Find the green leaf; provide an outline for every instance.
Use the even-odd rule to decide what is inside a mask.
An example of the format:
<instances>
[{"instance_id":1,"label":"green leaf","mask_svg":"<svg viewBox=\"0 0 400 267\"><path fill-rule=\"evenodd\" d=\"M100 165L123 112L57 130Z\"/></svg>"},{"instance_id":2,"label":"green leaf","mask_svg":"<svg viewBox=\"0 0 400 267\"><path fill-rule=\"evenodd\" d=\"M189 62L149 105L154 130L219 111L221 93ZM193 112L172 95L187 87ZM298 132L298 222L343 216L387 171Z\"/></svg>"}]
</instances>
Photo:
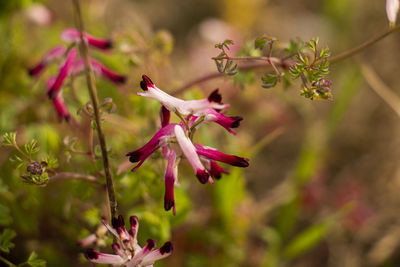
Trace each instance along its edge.
<instances>
[{"instance_id":1,"label":"green leaf","mask_svg":"<svg viewBox=\"0 0 400 267\"><path fill-rule=\"evenodd\" d=\"M29 257L26 263L30 266L33 267L45 267L46 265L46 261L42 259L39 259L36 253L34 252L32 252Z\"/></svg>"},{"instance_id":2,"label":"green leaf","mask_svg":"<svg viewBox=\"0 0 400 267\"><path fill-rule=\"evenodd\" d=\"M11 133L7 133L3 134L3 142L2 142L4 146L14 146L12 145L16 144L16 132L9 132Z\"/></svg>"},{"instance_id":3,"label":"green leaf","mask_svg":"<svg viewBox=\"0 0 400 267\"><path fill-rule=\"evenodd\" d=\"M15 246L11 241L16 235L15 231L11 229L7 228L0 234L0 250L6 253L9 253L11 248L12 249Z\"/></svg>"},{"instance_id":4,"label":"green leaf","mask_svg":"<svg viewBox=\"0 0 400 267\"><path fill-rule=\"evenodd\" d=\"M314 225L308 228L296 236L287 246L283 251L283 255L287 258L292 259L304 253L311 249L322 241L325 237L332 224L329 222L324 222L319 224Z\"/></svg>"},{"instance_id":5,"label":"green leaf","mask_svg":"<svg viewBox=\"0 0 400 267\"><path fill-rule=\"evenodd\" d=\"M255 41L254 45L256 49L258 49L262 50L264 48L268 41L267 40L266 36L260 36L262 37L258 37Z\"/></svg>"}]
</instances>

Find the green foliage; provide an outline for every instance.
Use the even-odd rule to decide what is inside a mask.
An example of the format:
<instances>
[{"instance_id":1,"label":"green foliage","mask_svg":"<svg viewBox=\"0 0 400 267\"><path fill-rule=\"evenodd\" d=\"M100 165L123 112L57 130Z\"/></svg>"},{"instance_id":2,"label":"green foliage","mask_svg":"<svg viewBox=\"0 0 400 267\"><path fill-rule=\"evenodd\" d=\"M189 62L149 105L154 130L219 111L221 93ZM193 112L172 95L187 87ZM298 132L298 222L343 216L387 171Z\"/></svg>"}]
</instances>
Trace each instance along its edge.
<instances>
[{"instance_id":1,"label":"green foliage","mask_svg":"<svg viewBox=\"0 0 400 267\"><path fill-rule=\"evenodd\" d=\"M25 265L27 264L28 266L35 267L45 267L46 265L46 261L42 259L39 259L37 254L34 252L32 252L29 257Z\"/></svg>"},{"instance_id":2,"label":"green foliage","mask_svg":"<svg viewBox=\"0 0 400 267\"><path fill-rule=\"evenodd\" d=\"M16 144L16 133L14 132L9 132L11 133L7 133L3 134L3 140L2 142L3 146L14 146L12 145Z\"/></svg>"},{"instance_id":3,"label":"green foliage","mask_svg":"<svg viewBox=\"0 0 400 267\"><path fill-rule=\"evenodd\" d=\"M12 249L15 246L12 242L11 240L15 238L16 234L14 230L7 228L6 227L0 235L0 249L2 252L9 253L11 248Z\"/></svg>"},{"instance_id":4,"label":"green foliage","mask_svg":"<svg viewBox=\"0 0 400 267\"><path fill-rule=\"evenodd\" d=\"M276 86L278 82L282 81L281 80L281 75L279 75L275 73L268 73L262 77L262 87L265 88L271 88Z\"/></svg>"},{"instance_id":5,"label":"green foliage","mask_svg":"<svg viewBox=\"0 0 400 267\"><path fill-rule=\"evenodd\" d=\"M289 68L289 72L292 78L295 79L301 78L303 85L303 90L301 91L301 95L311 100L318 99L331 99L331 81L324 79L329 73L329 61L327 60L330 55L328 48L321 48L319 51L318 45L319 39L314 39L314 38L305 44L305 47L312 53L310 55L304 52L298 51L296 57L296 63ZM292 50L295 46L291 43L289 50Z\"/></svg>"},{"instance_id":6,"label":"green foliage","mask_svg":"<svg viewBox=\"0 0 400 267\"><path fill-rule=\"evenodd\" d=\"M32 155L37 153L39 152L39 148L37 142L37 140L33 139L31 141L24 145L25 152L27 153L29 157L32 157Z\"/></svg>"},{"instance_id":7,"label":"green foliage","mask_svg":"<svg viewBox=\"0 0 400 267\"><path fill-rule=\"evenodd\" d=\"M222 49L226 48L227 49L229 50L230 49L229 46L233 44L233 41L228 39L226 40L225 40L221 43L215 44L215 48Z\"/></svg>"}]
</instances>

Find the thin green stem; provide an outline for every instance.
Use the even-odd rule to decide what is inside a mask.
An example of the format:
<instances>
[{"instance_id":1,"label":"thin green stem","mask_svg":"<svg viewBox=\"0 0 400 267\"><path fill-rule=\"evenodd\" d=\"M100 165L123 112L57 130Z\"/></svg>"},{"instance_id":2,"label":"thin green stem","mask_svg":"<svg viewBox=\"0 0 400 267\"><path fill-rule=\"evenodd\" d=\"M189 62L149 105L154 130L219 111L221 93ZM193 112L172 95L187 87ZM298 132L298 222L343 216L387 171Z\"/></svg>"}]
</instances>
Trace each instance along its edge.
<instances>
[{"instance_id":1,"label":"thin green stem","mask_svg":"<svg viewBox=\"0 0 400 267\"><path fill-rule=\"evenodd\" d=\"M329 57L328 59L331 64L333 64L337 62L348 58L362 51L383 39L391 34L400 30L400 25L397 26L361 44L349 50L343 52L337 55Z\"/></svg>"},{"instance_id":2,"label":"thin green stem","mask_svg":"<svg viewBox=\"0 0 400 267\"><path fill-rule=\"evenodd\" d=\"M32 163L32 159L25 153L23 152L15 142L13 142L13 145L16 150L31 163Z\"/></svg>"},{"instance_id":3,"label":"thin green stem","mask_svg":"<svg viewBox=\"0 0 400 267\"><path fill-rule=\"evenodd\" d=\"M98 96L96 87L95 82L93 71L89 62L88 49L87 43L84 38L83 33L84 28L83 23L81 12L79 4L79 0L73 0L74 5L76 12L76 20L77 27L80 33L80 47L81 57L84 59L87 84L92 102L93 106L97 132L102 154L105 175L106 179L106 183L110 208L111 218L115 217L117 213L117 203L115 195L114 187L110 169L107 149L105 137L102 128L101 120L100 116Z\"/></svg>"},{"instance_id":4,"label":"thin green stem","mask_svg":"<svg viewBox=\"0 0 400 267\"><path fill-rule=\"evenodd\" d=\"M10 267L15 267L17 266L6 259L4 257L0 256L0 260L6 264Z\"/></svg>"}]
</instances>

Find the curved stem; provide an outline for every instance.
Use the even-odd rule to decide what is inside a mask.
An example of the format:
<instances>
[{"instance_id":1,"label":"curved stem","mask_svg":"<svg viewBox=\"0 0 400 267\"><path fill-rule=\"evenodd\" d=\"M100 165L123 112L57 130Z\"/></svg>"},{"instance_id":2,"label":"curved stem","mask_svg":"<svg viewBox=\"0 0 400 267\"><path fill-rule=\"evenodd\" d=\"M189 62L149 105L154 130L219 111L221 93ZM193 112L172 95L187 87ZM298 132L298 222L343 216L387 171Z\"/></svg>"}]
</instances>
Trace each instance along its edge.
<instances>
[{"instance_id":1,"label":"curved stem","mask_svg":"<svg viewBox=\"0 0 400 267\"><path fill-rule=\"evenodd\" d=\"M337 55L329 57L328 59L331 64L337 63L337 62L352 56L371 46L379 41L383 39L391 34L400 30L400 25L399 25L391 29L351 49L343 52ZM224 76L223 73L216 72L212 72L191 81L185 84L172 93L174 95L178 95L184 92L194 85L198 84L217 78ZM248 70L257 68L270 67L270 63L265 61L262 57L217 57L213 58L214 59L225 59L229 58L231 59L254 60L263 60L266 62L258 62L254 64L250 64L239 68L241 70ZM277 58L273 58L279 60L278 64L281 63L281 64L285 62L285 60L290 58L294 55L290 55L281 59Z\"/></svg>"},{"instance_id":2,"label":"curved stem","mask_svg":"<svg viewBox=\"0 0 400 267\"><path fill-rule=\"evenodd\" d=\"M332 64L352 56L365 49L369 47L388 36L391 34L400 30L400 25L399 25L395 27L363 43L353 48L343 52L335 56L332 56L328 58L329 62Z\"/></svg>"},{"instance_id":3,"label":"curved stem","mask_svg":"<svg viewBox=\"0 0 400 267\"><path fill-rule=\"evenodd\" d=\"M0 256L0 261L4 262L6 264L10 267L15 267L17 266L6 259L4 257Z\"/></svg>"},{"instance_id":4,"label":"curved stem","mask_svg":"<svg viewBox=\"0 0 400 267\"><path fill-rule=\"evenodd\" d=\"M111 217L115 217L117 213L117 203L116 201L114 187L110 169L107 149L105 137L103 131L100 117L98 97L95 82L93 71L89 62L88 49L87 43L84 39L83 34L83 24L81 12L79 4L79 0L73 0L74 6L76 11L77 27L80 33L80 48L81 56L84 60L85 66L85 71L87 83L89 91L93 106L97 132L102 154L104 169L105 173L108 196L109 200Z\"/></svg>"}]
</instances>

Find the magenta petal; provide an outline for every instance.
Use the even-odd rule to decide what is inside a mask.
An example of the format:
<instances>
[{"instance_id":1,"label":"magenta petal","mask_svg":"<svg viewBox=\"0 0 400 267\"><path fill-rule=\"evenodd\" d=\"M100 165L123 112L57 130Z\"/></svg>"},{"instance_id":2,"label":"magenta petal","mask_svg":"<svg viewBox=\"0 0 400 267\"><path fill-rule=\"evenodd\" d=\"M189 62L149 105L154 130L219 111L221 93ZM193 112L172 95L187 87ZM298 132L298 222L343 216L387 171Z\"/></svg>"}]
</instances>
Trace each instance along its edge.
<instances>
[{"instance_id":1,"label":"magenta petal","mask_svg":"<svg viewBox=\"0 0 400 267\"><path fill-rule=\"evenodd\" d=\"M212 160L210 160L210 165L209 172L212 177L216 179L220 179L222 174L222 173L229 174L229 171L223 168L216 162Z\"/></svg>"},{"instance_id":2,"label":"magenta petal","mask_svg":"<svg viewBox=\"0 0 400 267\"><path fill-rule=\"evenodd\" d=\"M83 32L83 36L85 40L86 40L88 44L99 49L106 50L112 48L112 42L109 40L102 39L96 38L85 32ZM65 29L61 34L61 38L63 41L70 42L75 42L79 43L80 41L80 32L75 29Z\"/></svg>"},{"instance_id":3,"label":"magenta petal","mask_svg":"<svg viewBox=\"0 0 400 267\"><path fill-rule=\"evenodd\" d=\"M199 155L205 157L209 159L218 161L223 162L229 164L233 166L242 167L249 167L249 162L248 164L249 159L223 153L215 149L209 148L207 148L199 144L195 144L196 150Z\"/></svg>"},{"instance_id":4,"label":"magenta petal","mask_svg":"<svg viewBox=\"0 0 400 267\"><path fill-rule=\"evenodd\" d=\"M158 149L159 149L163 142L167 139L174 135L174 128L177 124L173 123L175 124L169 124L159 130L152 138L152 139L141 148L137 150L127 153L126 155L132 163L139 162L132 170L133 171L140 167L147 158Z\"/></svg>"},{"instance_id":5,"label":"magenta petal","mask_svg":"<svg viewBox=\"0 0 400 267\"><path fill-rule=\"evenodd\" d=\"M68 75L72 66L74 61L77 54L77 50L75 49L71 49L67 56L67 57L64 64L60 69L59 73L53 85L48 92L49 99L50 98L54 98L56 95L60 90L63 83L65 79Z\"/></svg>"},{"instance_id":6,"label":"magenta petal","mask_svg":"<svg viewBox=\"0 0 400 267\"><path fill-rule=\"evenodd\" d=\"M172 207L174 216L176 212L175 207L174 193L175 175L174 171L175 167L176 159L176 153L173 149L168 149L167 156L168 163L167 166L165 174L165 188L164 203L164 207L166 211L170 210Z\"/></svg>"},{"instance_id":7,"label":"magenta petal","mask_svg":"<svg viewBox=\"0 0 400 267\"><path fill-rule=\"evenodd\" d=\"M36 76L40 75L47 65L54 61L63 57L66 51L67 50L65 46L56 46L47 53L46 54L38 64L28 70L28 72L30 76Z\"/></svg>"}]
</instances>

